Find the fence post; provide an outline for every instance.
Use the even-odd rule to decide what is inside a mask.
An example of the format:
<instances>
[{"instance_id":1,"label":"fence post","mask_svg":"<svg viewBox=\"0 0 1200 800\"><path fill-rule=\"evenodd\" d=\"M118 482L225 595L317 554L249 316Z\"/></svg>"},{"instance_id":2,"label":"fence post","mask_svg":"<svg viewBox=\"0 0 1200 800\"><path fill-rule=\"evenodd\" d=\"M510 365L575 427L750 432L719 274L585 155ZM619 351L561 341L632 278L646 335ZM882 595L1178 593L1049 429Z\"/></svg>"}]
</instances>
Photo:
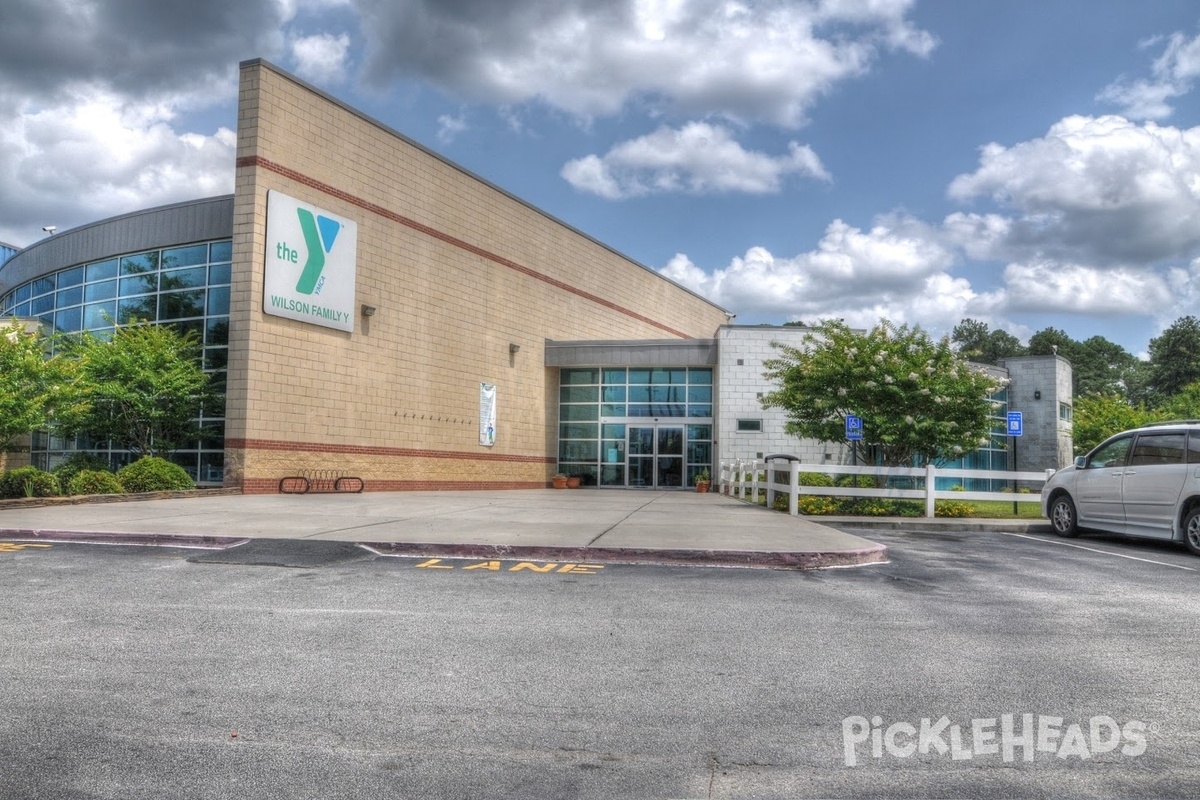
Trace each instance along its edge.
<instances>
[{"instance_id":1,"label":"fence post","mask_svg":"<svg viewBox=\"0 0 1200 800\"><path fill-rule=\"evenodd\" d=\"M766 505L768 509L773 509L774 505L775 493L772 465L772 461L768 459L765 462L766 486Z\"/></svg>"},{"instance_id":2,"label":"fence post","mask_svg":"<svg viewBox=\"0 0 1200 800\"><path fill-rule=\"evenodd\" d=\"M931 463L926 465L926 492L925 515L928 518L935 518L936 467Z\"/></svg>"},{"instance_id":3,"label":"fence post","mask_svg":"<svg viewBox=\"0 0 1200 800\"><path fill-rule=\"evenodd\" d=\"M789 462L789 514L792 516L798 516L799 479L800 464L797 460Z\"/></svg>"},{"instance_id":4,"label":"fence post","mask_svg":"<svg viewBox=\"0 0 1200 800\"><path fill-rule=\"evenodd\" d=\"M752 500L753 504L757 505L759 496L758 463L756 459L750 463L753 471L752 478Z\"/></svg>"}]
</instances>

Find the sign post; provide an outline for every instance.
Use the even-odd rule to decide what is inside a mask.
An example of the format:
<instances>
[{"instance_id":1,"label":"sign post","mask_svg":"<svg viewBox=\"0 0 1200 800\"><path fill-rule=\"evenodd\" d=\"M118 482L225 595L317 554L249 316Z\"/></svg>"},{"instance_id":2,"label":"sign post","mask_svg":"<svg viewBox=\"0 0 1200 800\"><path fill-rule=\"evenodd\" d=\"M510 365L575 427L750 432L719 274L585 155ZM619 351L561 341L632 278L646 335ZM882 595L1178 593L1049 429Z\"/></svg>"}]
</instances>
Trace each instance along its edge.
<instances>
[{"instance_id":1,"label":"sign post","mask_svg":"<svg viewBox=\"0 0 1200 800\"><path fill-rule=\"evenodd\" d=\"M1007 415L1007 432L1011 442L1012 457L1013 461L1012 470L1017 471L1017 439L1023 435L1023 412L1017 411L1009 411ZM1014 515L1018 514L1018 503L1014 498L1013 507ZM1012 490L1015 496L1017 487L1015 478L1012 481Z\"/></svg>"},{"instance_id":2,"label":"sign post","mask_svg":"<svg viewBox=\"0 0 1200 800\"><path fill-rule=\"evenodd\" d=\"M863 423L861 417L853 415L848 415L845 419L845 437L847 441L851 442L852 448L852 464L857 467L857 442L863 440ZM858 487L858 475L856 474L854 478L854 486Z\"/></svg>"}]
</instances>

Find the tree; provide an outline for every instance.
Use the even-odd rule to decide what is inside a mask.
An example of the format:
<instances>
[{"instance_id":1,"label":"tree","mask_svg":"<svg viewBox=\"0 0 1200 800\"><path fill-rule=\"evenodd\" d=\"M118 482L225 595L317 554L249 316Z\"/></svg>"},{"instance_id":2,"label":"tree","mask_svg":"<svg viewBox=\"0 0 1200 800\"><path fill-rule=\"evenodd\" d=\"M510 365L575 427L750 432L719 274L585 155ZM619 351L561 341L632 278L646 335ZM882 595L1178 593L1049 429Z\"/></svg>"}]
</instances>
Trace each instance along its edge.
<instances>
[{"instance_id":1,"label":"tree","mask_svg":"<svg viewBox=\"0 0 1200 800\"><path fill-rule=\"evenodd\" d=\"M1073 394L1078 397L1091 394L1115 394L1125 397L1139 390L1143 380L1138 359L1120 346L1098 335L1081 342L1075 340L1063 331L1050 327L1037 332L1030 338L1029 355L1050 355L1056 353L1071 362L1073 375Z\"/></svg>"},{"instance_id":2,"label":"tree","mask_svg":"<svg viewBox=\"0 0 1200 800\"><path fill-rule=\"evenodd\" d=\"M1200 419L1200 380L1187 385L1156 409L1156 418L1163 420Z\"/></svg>"},{"instance_id":3,"label":"tree","mask_svg":"<svg viewBox=\"0 0 1200 800\"><path fill-rule=\"evenodd\" d=\"M1086 395L1075 399L1073 410L1072 436L1076 455L1086 453L1109 437L1119 432L1141 426L1155 419L1156 415L1142 406L1132 406L1118 393Z\"/></svg>"},{"instance_id":4,"label":"tree","mask_svg":"<svg viewBox=\"0 0 1200 800\"><path fill-rule=\"evenodd\" d=\"M1193 316L1186 316L1177 320L1158 337L1149 342L1150 368L1150 387L1156 398L1161 401L1174 395L1188 385L1200 379L1200 320Z\"/></svg>"},{"instance_id":5,"label":"tree","mask_svg":"<svg viewBox=\"0 0 1200 800\"><path fill-rule=\"evenodd\" d=\"M68 401L71 380L69 364L59 357L47 358L50 349L48 339L39 331L27 331L20 322L13 320L0 326L0 453L10 447L16 438L47 426L54 417L56 406Z\"/></svg>"},{"instance_id":6,"label":"tree","mask_svg":"<svg viewBox=\"0 0 1200 800\"><path fill-rule=\"evenodd\" d=\"M999 359L1025 355L1027 350L1016 337L1001 329L989 330L989 326L984 322L968 318L961 321L951 332L951 341L957 345L960 354L968 360L979 363L996 364Z\"/></svg>"},{"instance_id":7,"label":"tree","mask_svg":"<svg viewBox=\"0 0 1200 800\"><path fill-rule=\"evenodd\" d=\"M200 366L198 342L194 333L182 335L170 327L144 323L130 325L118 325L108 341L85 332L66 352L76 360L86 403L70 415L59 415L59 430L66 435L84 432L101 439L108 438L118 445L139 453L164 456L201 436L195 419L210 392L209 377Z\"/></svg>"},{"instance_id":8,"label":"tree","mask_svg":"<svg viewBox=\"0 0 1200 800\"><path fill-rule=\"evenodd\" d=\"M921 327L896 326L884 320L867 334L854 332L842 322L826 321L805 337L800 348L775 343L780 357L766 361L767 377L780 387L763 398L763 406L781 408L788 414L787 433L823 441L842 441L846 416L855 415L863 419L864 443L877 448L885 465L911 465L918 460L936 462L954 459L987 443L993 423L991 397L1004 382L969 364L952 349L949 336L935 343Z\"/></svg>"}]
</instances>

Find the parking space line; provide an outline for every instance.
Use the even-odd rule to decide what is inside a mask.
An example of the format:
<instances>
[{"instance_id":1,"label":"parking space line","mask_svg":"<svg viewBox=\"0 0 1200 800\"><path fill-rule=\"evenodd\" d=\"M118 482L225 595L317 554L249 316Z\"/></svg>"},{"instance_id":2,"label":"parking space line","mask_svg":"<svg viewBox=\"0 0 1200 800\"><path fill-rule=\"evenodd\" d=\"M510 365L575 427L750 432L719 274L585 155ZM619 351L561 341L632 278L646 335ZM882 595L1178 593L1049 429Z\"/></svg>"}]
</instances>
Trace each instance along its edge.
<instances>
[{"instance_id":1,"label":"parking space line","mask_svg":"<svg viewBox=\"0 0 1200 800\"><path fill-rule=\"evenodd\" d=\"M1088 547L1082 545L1011 532L997 532L1003 535L1019 537L1041 542L1082 549L1091 552L1155 564L1171 567L1188 571L1198 571L1195 568L1139 557Z\"/></svg>"}]
</instances>

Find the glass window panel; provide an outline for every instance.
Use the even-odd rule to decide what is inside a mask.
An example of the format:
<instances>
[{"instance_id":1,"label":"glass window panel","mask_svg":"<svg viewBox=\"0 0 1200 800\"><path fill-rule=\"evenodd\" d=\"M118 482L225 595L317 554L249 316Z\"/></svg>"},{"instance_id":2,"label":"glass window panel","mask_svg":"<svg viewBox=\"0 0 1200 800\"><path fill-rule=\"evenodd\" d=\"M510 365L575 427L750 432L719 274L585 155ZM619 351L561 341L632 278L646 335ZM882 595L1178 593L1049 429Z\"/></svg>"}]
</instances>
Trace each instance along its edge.
<instances>
[{"instance_id":1,"label":"glass window panel","mask_svg":"<svg viewBox=\"0 0 1200 800\"><path fill-rule=\"evenodd\" d=\"M115 298L118 285L116 280L109 280L101 282L88 284L85 288L85 301L91 302Z\"/></svg>"},{"instance_id":2,"label":"glass window panel","mask_svg":"<svg viewBox=\"0 0 1200 800\"><path fill-rule=\"evenodd\" d=\"M601 461L604 463L620 463L624 461L624 439L607 439L602 441L601 446Z\"/></svg>"},{"instance_id":3,"label":"glass window panel","mask_svg":"<svg viewBox=\"0 0 1200 800\"><path fill-rule=\"evenodd\" d=\"M603 390L602 401L610 403L617 403L626 401L626 388L623 384L616 386L605 386Z\"/></svg>"},{"instance_id":4,"label":"glass window panel","mask_svg":"<svg viewBox=\"0 0 1200 800\"><path fill-rule=\"evenodd\" d=\"M591 404L585 405L564 405L560 407L560 419L564 421L598 421L598 406Z\"/></svg>"},{"instance_id":5,"label":"glass window panel","mask_svg":"<svg viewBox=\"0 0 1200 800\"><path fill-rule=\"evenodd\" d=\"M642 385L651 383L651 371L646 369L631 369L629 371L629 384L640 384Z\"/></svg>"},{"instance_id":6,"label":"glass window panel","mask_svg":"<svg viewBox=\"0 0 1200 800\"><path fill-rule=\"evenodd\" d=\"M228 284L231 280L231 265L227 264L222 264L209 267L209 285L215 285Z\"/></svg>"},{"instance_id":7,"label":"glass window panel","mask_svg":"<svg viewBox=\"0 0 1200 800\"><path fill-rule=\"evenodd\" d=\"M159 320L165 320L176 319L188 317L203 316L205 295L204 290L193 290L189 291L167 293L159 296Z\"/></svg>"},{"instance_id":8,"label":"glass window panel","mask_svg":"<svg viewBox=\"0 0 1200 800\"><path fill-rule=\"evenodd\" d=\"M1132 437L1124 437L1110 443L1094 453L1087 461L1085 468L1092 469L1124 466L1129 449L1132 442Z\"/></svg>"},{"instance_id":9,"label":"glass window panel","mask_svg":"<svg viewBox=\"0 0 1200 800\"><path fill-rule=\"evenodd\" d=\"M153 292L157 291L157 275L152 274L121 278L119 282L119 292L120 296L125 297Z\"/></svg>"},{"instance_id":10,"label":"glass window panel","mask_svg":"<svg viewBox=\"0 0 1200 800\"><path fill-rule=\"evenodd\" d=\"M84 328L90 330L104 328L112 325L112 320L116 319L116 301L107 301L84 306Z\"/></svg>"},{"instance_id":11,"label":"glass window panel","mask_svg":"<svg viewBox=\"0 0 1200 800\"><path fill-rule=\"evenodd\" d=\"M52 311L55 306L55 299L53 294L36 297L31 301L30 307L32 315L38 315Z\"/></svg>"},{"instance_id":12,"label":"glass window panel","mask_svg":"<svg viewBox=\"0 0 1200 800\"><path fill-rule=\"evenodd\" d=\"M625 404L606 404L601 406L601 415L607 417L626 416L626 408Z\"/></svg>"},{"instance_id":13,"label":"glass window panel","mask_svg":"<svg viewBox=\"0 0 1200 800\"><path fill-rule=\"evenodd\" d=\"M737 431L742 432L758 432L762 430L762 419L738 419L736 426Z\"/></svg>"},{"instance_id":14,"label":"glass window panel","mask_svg":"<svg viewBox=\"0 0 1200 800\"><path fill-rule=\"evenodd\" d=\"M92 281L116 278L118 270L118 263L116 259L112 259L106 261L89 264L86 268L86 280L90 282Z\"/></svg>"},{"instance_id":15,"label":"glass window panel","mask_svg":"<svg viewBox=\"0 0 1200 800\"><path fill-rule=\"evenodd\" d=\"M598 370L594 369L562 369L560 372L560 385L571 385L594 384L598 384Z\"/></svg>"},{"instance_id":16,"label":"glass window panel","mask_svg":"<svg viewBox=\"0 0 1200 800\"><path fill-rule=\"evenodd\" d=\"M13 315L21 317L26 317L30 316L29 302L24 302L14 307Z\"/></svg>"},{"instance_id":17,"label":"glass window panel","mask_svg":"<svg viewBox=\"0 0 1200 800\"><path fill-rule=\"evenodd\" d=\"M211 316L223 316L229 314L230 296L230 287L220 287L208 290L208 298L207 313Z\"/></svg>"},{"instance_id":18,"label":"glass window panel","mask_svg":"<svg viewBox=\"0 0 1200 800\"><path fill-rule=\"evenodd\" d=\"M200 481L208 483L219 483L223 481L224 473L223 466L224 452L209 452L200 454Z\"/></svg>"},{"instance_id":19,"label":"glass window panel","mask_svg":"<svg viewBox=\"0 0 1200 800\"><path fill-rule=\"evenodd\" d=\"M206 326L205 337L205 344L210 345L228 345L228 319L209 319Z\"/></svg>"},{"instance_id":20,"label":"glass window panel","mask_svg":"<svg viewBox=\"0 0 1200 800\"><path fill-rule=\"evenodd\" d=\"M595 423L562 423L560 426L560 438L565 439L594 439L598 438L599 430L599 425Z\"/></svg>"},{"instance_id":21,"label":"glass window panel","mask_svg":"<svg viewBox=\"0 0 1200 800\"><path fill-rule=\"evenodd\" d=\"M203 334L204 321L199 319L170 323L169 326L177 332L180 336L191 337L196 344L201 341Z\"/></svg>"},{"instance_id":22,"label":"glass window panel","mask_svg":"<svg viewBox=\"0 0 1200 800\"><path fill-rule=\"evenodd\" d=\"M32 295L35 296L55 291L55 280L52 275L51 277L42 278L35 280L32 284Z\"/></svg>"},{"instance_id":23,"label":"glass window panel","mask_svg":"<svg viewBox=\"0 0 1200 800\"><path fill-rule=\"evenodd\" d=\"M212 242L210 248L210 262L231 261L231 251L232 247L231 240Z\"/></svg>"},{"instance_id":24,"label":"glass window panel","mask_svg":"<svg viewBox=\"0 0 1200 800\"><path fill-rule=\"evenodd\" d=\"M708 464L712 462L712 444L709 442L689 442L687 448L687 456L689 463Z\"/></svg>"},{"instance_id":25,"label":"glass window panel","mask_svg":"<svg viewBox=\"0 0 1200 800\"><path fill-rule=\"evenodd\" d=\"M78 306L58 311L55 316L55 328L60 331L71 333L80 331L82 328L82 308Z\"/></svg>"},{"instance_id":26,"label":"glass window panel","mask_svg":"<svg viewBox=\"0 0 1200 800\"><path fill-rule=\"evenodd\" d=\"M712 427L709 425L688 425L688 439L693 441L698 440L711 440L712 436Z\"/></svg>"},{"instance_id":27,"label":"glass window panel","mask_svg":"<svg viewBox=\"0 0 1200 800\"><path fill-rule=\"evenodd\" d=\"M1129 460L1130 465L1180 464L1184 462L1185 446L1185 433L1180 433L1143 434L1139 436Z\"/></svg>"},{"instance_id":28,"label":"glass window panel","mask_svg":"<svg viewBox=\"0 0 1200 800\"><path fill-rule=\"evenodd\" d=\"M78 285L82 283L84 279L84 267L77 267L72 269L64 270L58 274L57 284L60 289Z\"/></svg>"},{"instance_id":29,"label":"glass window panel","mask_svg":"<svg viewBox=\"0 0 1200 800\"><path fill-rule=\"evenodd\" d=\"M83 300L83 286L75 286L58 292L56 296L56 306L62 307L80 304Z\"/></svg>"},{"instance_id":30,"label":"glass window panel","mask_svg":"<svg viewBox=\"0 0 1200 800\"><path fill-rule=\"evenodd\" d=\"M712 384L712 370L705 368L694 368L689 370L689 381L693 384Z\"/></svg>"},{"instance_id":31,"label":"glass window panel","mask_svg":"<svg viewBox=\"0 0 1200 800\"><path fill-rule=\"evenodd\" d=\"M193 481L197 481L197 454L193 453L179 453L177 452L170 455L169 460L185 469Z\"/></svg>"},{"instance_id":32,"label":"glass window panel","mask_svg":"<svg viewBox=\"0 0 1200 800\"><path fill-rule=\"evenodd\" d=\"M1193 431L1189 434L1188 447L1188 463L1200 463L1200 431Z\"/></svg>"},{"instance_id":33,"label":"glass window panel","mask_svg":"<svg viewBox=\"0 0 1200 800\"><path fill-rule=\"evenodd\" d=\"M599 388L594 386L564 386L560 388L560 402L597 402L599 398Z\"/></svg>"},{"instance_id":34,"label":"glass window panel","mask_svg":"<svg viewBox=\"0 0 1200 800\"><path fill-rule=\"evenodd\" d=\"M15 302L20 303L29 300L32 294L32 285L27 283L17 288L14 294Z\"/></svg>"},{"instance_id":35,"label":"glass window panel","mask_svg":"<svg viewBox=\"0 0 1200 800\"><path fill-rule=\"evenodd\" d=\"M228 349L223 347L217 348L207 348L204 352L204 359L203 370L210 371L222 370L227 367L228 355Z\"/></svg>"},{"instance_id":36,"label":"glass window panel","mask_svg":"<svg viewBox=\"0 0 1200 800\"><path fill-rule=\"evenodd\" d=\"M601 466L601 486L625 486L625 469L623 465L615 466L609 465Z\"/></svg>"},{"instance_id":37,"label":"glass window panel","mask_svg":"<svg viewBox=\"0 0 1200 800\"><path fill-rule=\"evenodd\" d=\"M686 388L682 386L653 386L651 389L651 402L658 403L679 403L686 401Z\"/></svg>"},{"instance_id":38,"label":"glass window panel","mask_svg":"<svg viewBox=\"0 0 1200 800\"><path fill-rule=\"evenodd\" d=\"M160 280L160 290L165 291L206 286L207 280L207 268L200 267L198 268L180 269L162 273Z\"/></svg>"},{"instance_id":39,"label":"glass window panel","mask_svg":"<svg viewBox=\"0 0 1200 800\"><path fill-rule=\"evenodd\" d=\"M670 370L663 368L656 368L651 371L650 379L650 383L655 384L666 384L670 382L671 374Z\"/></svg>"},{"instance_id":40,"label":"glass window panel","mask_svg":"<svg viewBox=\"0 0 1200 800\"><path fill-rule=\"evenodd\" d=\"M607 368L603 370L603 383L607 385L624 384L626 381L627 371L623 368L617 369Z\"/></svg>"},{"instance_id":41,"label":"glass window panel","mask_svg":"<svg viewBox=\"0 0 1200 800\"><path fill-rule=\"evenodd\" d=\"M585 440L577 441L565 440L559 443L559 461L594 462L598 461L599 453L598 442L594 440L589 441Z\"/></svg>"},{"instance_id":42,"label":"glass window panel","mask_svg":"<svg viewBox=\"0 0 1200 800\"><path fill-rule=\"evenodd\" d=\"M649 402L651 398L651 391L649 386L630 386L628 392L628 399L630 402L643 403Z\"/></svg>"},{"instance_id":43,"label":"glass window panel","mask_svg":"<svg viewBox=\"0 0 1200 800\"><path fill-rule=\"evenodd\" d=\"M38 315L37 314L37 319L44 325L49 328L53 328L54 322L54 316L53 312L48 312Z\"/></svg>"},{"instance_id":44,"label":"glass window panel","mask_svg":"<svg viewBox=\"0 0 1200 800\"><path fill-rule=\"evenodd\" d=\"M152 295L134 298L124 298L118 301L117 312L117 322L123 325L140 321L155 322L156 300Z\"/></svg>"},{"instance_id":45,"label":"glass window panel","mask_svg":"<svg viewBox=\"0 0 1200 800\"><path fill-rule=\"evenodd\" d=\"M655 404L651 405L652 412L651 416L660 417L686 417L686 406L682 404L667 404Z\"/></svg>"},{"instance_id":46,"label":"glass window panel","mask_svg":"<svg viewBox=\"0 0 1200 800\"><path fill-rule=\"evenodd\" d=\"M648 417L652 416L651 411L651 406L647 404L629 404L627 412L627 416L632 417Z\"/></svg>"},{"instance_id":47,"label":"glass window panel","mask_svg":"<svg viewBox=\"0 0 1200 800\"><path fill-rule=\"evenodd\" d=\"M688 401L695 403L711 403L712 397L712 386L692 386L688 388Z\"/></svg>"},{"instance_id":48,"label":"glass window panel","mask_svg":"<svg viewBox=\"0 0 1200 800\"><path fill-rule=\"evenodd\" d=\"M162 254L162 268L166 269L203 264L208 261L208 244L202 244L164 250Z\"/></svg>"},{"instance_id":49,"label":"glass window panel","mask_svg":"<svg viewBox=\"0 0 1200 800\"><path fill-rule=\"evenodd\" d=\"M157 271L159 262L159 251L153 251L145 253L122 257L120 261L120 275L132 275L143 274Z\"/></svg>"},{"instance_id":50,"label":"glass window panel","mask_svg":"<svg viewBox=\"0 0 1200 800\"><path fill-rule=\"evenodd\" d=\"M625 426L621 424L603 424L601 430L603 439L619 439L623 441L625 437ZM1200 449L1200 443L1197 448Z\"/></svg>"},{"instance_id":51,"label":"glass window panel","mask_svg":"<svg viewBox=\"0 0 1200 800\"><path fill-rule=\"evenodd\" d=\"M688 372L687 369L673 369L669 371L669 383L677 385L686 385Z\"/></svg>"},{"instance_id":52,"label":"glass window panel","mask_svg":"<svg viewBox=\"0 0 1200 800\"><path fill-rule=\"evenodd\" d=\"M689 416L696 417L712 417L712 405L694 405L689 405Z\"/></svg>"}]
</instances>

